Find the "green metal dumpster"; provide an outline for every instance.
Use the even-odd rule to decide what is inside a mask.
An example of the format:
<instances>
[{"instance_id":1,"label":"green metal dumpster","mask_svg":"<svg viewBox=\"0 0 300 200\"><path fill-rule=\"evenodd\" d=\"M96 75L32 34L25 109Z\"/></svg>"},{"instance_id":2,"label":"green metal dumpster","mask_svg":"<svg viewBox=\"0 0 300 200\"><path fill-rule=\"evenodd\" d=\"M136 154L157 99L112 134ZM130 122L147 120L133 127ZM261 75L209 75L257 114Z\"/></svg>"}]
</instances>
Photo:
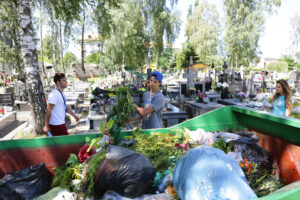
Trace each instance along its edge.
<instances>
[{"instance_id":1,"label":"green metal dumpster","mask_svg":"<svg viewBox=\"0 0 300 200\"><path fill-rule=\"evenodd\" d=\"M300 120L284 117L276 116L272 114L236 106L227 106L210 112L179 124L168 129L163 129L143 130L144 135L152 132L161 133L170 133L170 129L179 128L187 128L191 130L195 130L201 128L207 131L231 131L247 129L256 133L260 139L259 144L264 148L270 152L273 161L277 161L280 171L280 175L286 180L286 184L293 183L280 190L262 198L267 200L272 199L292 199L300 194L300 182L296 182L300 179ZM45 163L48 170L53 173L53 168L64 164L70 153L78 154L79 149L85 142L86 137L94 138L100 136L100 134L86 134L84 135L74 135L45 138L13 140L5 141L0 141L0 179L7 173L15 171L39 163ZM133 131L125 131L120 134L119 138L116 138L116 142L126 135L130 135Z\"/></svg>"}]
</instances>

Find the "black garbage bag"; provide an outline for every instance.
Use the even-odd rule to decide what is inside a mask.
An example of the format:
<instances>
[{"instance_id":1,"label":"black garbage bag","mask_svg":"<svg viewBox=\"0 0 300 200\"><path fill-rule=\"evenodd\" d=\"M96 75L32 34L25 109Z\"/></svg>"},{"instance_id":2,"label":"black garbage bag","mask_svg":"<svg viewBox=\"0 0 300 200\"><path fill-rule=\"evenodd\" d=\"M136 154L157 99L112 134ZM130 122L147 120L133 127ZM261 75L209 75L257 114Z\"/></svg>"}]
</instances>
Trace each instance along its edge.
<instances>
[{"instance_id":1,"label":"black garbage bag","mask_svg":"<svg viewBox=\"0 0 300 200\"><path fill-rule=\"evenodd\" d=\"M98 87L96 87L92 92L93 95L95 96L99 96L100 95L102 90Z\"/></svg>"},{"instance_id":2,"label":"black garbage bag","mask_svg":"<svg viewBox=\"0 0 300 200\"><path fill-rule=\"evenodd\" d=\"M0 200L23 200L22 196L21 196L14 191L6 185L4 183L0 183Z\"/></svg>"},{"instance_id":3,"label":"black garbage bag","mask_svg":"<svg viewBox=\"0 0 300 200\"><path fill-rule=\"evenodd\" d=\"M112 190L128 198L135 198L141 196L148 191L151 187L155 177L156 173L154 168L152 164L149 159L138 153L132 150L112 145L108 145L106 148L106 156L105 160L100 163L95 179L95 183L94 188L96 194L104 194L107 190Z\"/></svg>"},{"instance_id":4,"label":"black garbage bag","mask_svg":"<svg viewBox=\"0 0 300 200\"><path fill-rule=\"evenodd\" d=\"M264 149L259 146L253 139L247 137L243 137L233 141L234 142L233 149L234 147L234 152L241 152L243 158L247 158L248 161L257 163L258 167L260 168L269 169L272 167L269 153Z\"/></svg>"},{"instance_id":5,"label":"black garbage bag","mask_svg":"<svg viewBox=\"0 0 300 200\"><path fill-rule=\"evenodd\" d=\"M35 165L25 168L13 173L9 173L5 175L0 183L0 199L12 200L21 199L32 199L41 195L49 191L50 189L50 180L47 172L44 163L39 164Z\"/></svg>"}]
</instances>

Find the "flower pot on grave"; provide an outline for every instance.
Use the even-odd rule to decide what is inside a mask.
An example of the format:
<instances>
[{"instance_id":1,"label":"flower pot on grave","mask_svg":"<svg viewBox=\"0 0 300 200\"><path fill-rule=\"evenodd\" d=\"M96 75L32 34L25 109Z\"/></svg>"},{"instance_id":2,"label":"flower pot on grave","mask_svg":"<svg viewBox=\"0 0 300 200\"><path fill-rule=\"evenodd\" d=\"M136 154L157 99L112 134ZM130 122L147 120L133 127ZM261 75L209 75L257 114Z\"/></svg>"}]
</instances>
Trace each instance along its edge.
<instances>
[{"instance_id":1,"label":"flower pot on grave","mask_svg":"<svg viewBox=\"0 0 300 200\"><path fill-rule=\"evenodd\" d=\"M203 99L201 98L196 98L196 101L199 103L203 103Z\"/></svg>"},{"instance_id":2,"label":"flower pot on grave","mask_svg":"<svg viewBox=\"0 0 300 200\"><path fill-rule=\"evenodd\" d=\"M225 92L223 92L222 91L221 96L222 99L226 99L228 96L229 95Z\"/></svg>"}]
</instances>

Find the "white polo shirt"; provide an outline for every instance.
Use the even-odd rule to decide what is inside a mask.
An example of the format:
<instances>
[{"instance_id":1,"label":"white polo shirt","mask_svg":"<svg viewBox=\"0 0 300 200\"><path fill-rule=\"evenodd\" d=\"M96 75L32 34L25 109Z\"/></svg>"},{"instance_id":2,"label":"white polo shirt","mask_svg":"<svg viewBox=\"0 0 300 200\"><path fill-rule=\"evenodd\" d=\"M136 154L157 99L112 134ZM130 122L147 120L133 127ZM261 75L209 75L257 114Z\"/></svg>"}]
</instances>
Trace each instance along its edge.
<instances>
[{"instance_id":1,"label":"white polo shirt","mask_svg":"<svg viewBox=\"0 0 300 200\"><path fill-rule=\"evenodd\" d=\"M63 98L64 98L66 101L66 97L64 93L62 93L63 95L63 97L62 96L60 92L56 89L54 89L48 96L48 103L53 104L55 105L53 109L52 110L50 119L49 124L54 125L58 125L65 124L66 108Z\"/></svg>"}]
</instances>

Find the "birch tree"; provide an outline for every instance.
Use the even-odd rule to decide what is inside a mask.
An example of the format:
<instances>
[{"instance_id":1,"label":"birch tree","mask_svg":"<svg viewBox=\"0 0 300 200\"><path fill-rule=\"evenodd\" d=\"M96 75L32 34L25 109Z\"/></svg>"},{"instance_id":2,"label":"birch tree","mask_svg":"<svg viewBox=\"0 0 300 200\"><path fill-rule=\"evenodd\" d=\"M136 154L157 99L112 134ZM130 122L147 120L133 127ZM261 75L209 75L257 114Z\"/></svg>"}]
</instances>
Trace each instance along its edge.
<instances>
[{"instance_id":1,"label":"birch tree","mask_svg":"<svg viewBox=\"0 0 300 200\"><path fill-rule=\"evenodd\" d=\"M18 72L22 73L23 63L22 61L20 49L21 49L19 40L18 23L18 15L15 4L11 1L7 0L0 2L0 64L1 62L4 66L4 63L9 64L10 68L15 68Z\"/></svg>"},{"instance_id":2,"label":"birch tree","mask_svg":"<svg viewBox=\"0 0 300 200\"><path fill-rule=\"evenodd\" d=\"M249 66L249 63L255 59L260 53L258 42L263 33L265 21L266 16L267 16L273 12L275 6L280 6L282 0L224 0L224 4L226 13L226 31L224 39L227 57L229 62L232 67L238 67L242 65Z\"/></svg>"},{"instance_id":3,"label":"birch tree","mask_svg":"<svg viewBox=\"0 0 300 200\"><path fill-rule=\"evenodd\" d=\"M39 68L38 64L37 53L34 41L34 33L31 18L31 10L29 2L26 0L21 0L18 6L19 21L20 19L19 26L20 38L22 57L24 64L24 69L26 77L26 83L28 87L29 101L31 105L32 109L32 113L34 126L34 130L33 130L35 134L41 134L43 130L44 121L45 117L46 104L45 97L42 84L39 73Z\"/></svg>"},{"instance_id":4,"label":"birch tree","mask_svg":"<svg viewBox=\"0 0 300 200\"><path fill-rule=\"evenodd\" d=\"M190 15L187 20L186 30L186 34L190 43L195 50L200 62L207 64L211 64L214 58L218 54L220 35L220 27L219 16L215 5L210 4L206 1L200 3L198 2L192 11Z\"/></svg>"},{"instance_id":5,"label":"birch tree","mask_svg":"<svg viewBox=\"0 0 300 200\"><path fill-rule=\"evenodd\" d=\"M106 40L104 44L105 52L102 58L102 62L105 66L109 67L113 66L120 69L121 65L133 66L136 68L143 66L145 62L146 52L146 46L144 42L144 22L142 18L141 10L140 6L136 3L132 1L128 1L121 4L119 8L110 10L110 15L115 17L112 20L110 29L111 29L110 37Z\"/></svg>"}]
</instances>

